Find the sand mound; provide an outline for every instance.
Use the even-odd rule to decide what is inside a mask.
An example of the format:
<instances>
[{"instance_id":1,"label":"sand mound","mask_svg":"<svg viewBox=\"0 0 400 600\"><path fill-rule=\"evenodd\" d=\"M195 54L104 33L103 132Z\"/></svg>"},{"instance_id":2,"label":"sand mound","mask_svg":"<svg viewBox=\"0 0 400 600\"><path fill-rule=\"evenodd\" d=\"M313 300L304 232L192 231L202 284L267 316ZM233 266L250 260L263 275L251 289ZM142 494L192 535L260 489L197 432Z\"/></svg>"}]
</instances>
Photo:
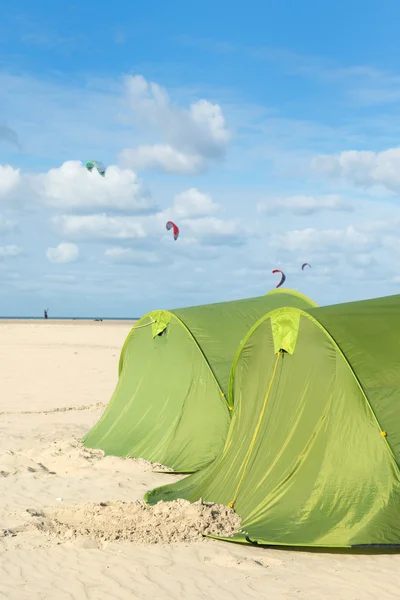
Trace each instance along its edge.
<instances>
[{"instance_id":1,"label":"sand mound","mask_svg":"<svg viewBox=\"0 0 400 600\"><path fill-rule=\"evenodd\" d=\"M160 502L154 506L149 506L141 502L103 502L99 504L72 505L53 510L37 511L28 511L36 521L35 526L42 532L59 541L65 541L84 536L102 543L120 541L125 541L143 544L172 543L198 541L202 539L202 534L211 534L229 537L240 528L240 519L234 511L222 505L206 504L200 501L192 504L184 500L178 500L173 502Z\"/></svg>"},{"instance_id":2,"label":"sand mound","mask_svg":"<svg viewBox=\"0 0 400 600\"><path fill-rule=\"evenodd\" d=\"M174 473L173 469L167 466L163 465L159 463L153 463L145 459L141 458L125 457L127 458L120 457L116 457L120 460L130 461L130 463L135 465L143 470L143 471L166 472Z\"/></svg>"},{"instance_id":3,"label":"sand mound","mask_svg":"<svg viewBox=\"0 0 400 600\"><path fill-rule=\"evenodd\" d=\"M104 452L100 450L87 449L81 444L79 440L71 439L70 440L54 441L41 447L37 447L31 450L21 451L5 450L7 451L0 451L0 477L32 475L35 477L53 475L68 473L73 467L75 470L93 465L104 458Z\"/></svg>"},{"instance_id":4,"label":"sand mound","mask_svg":"<svg viewBox=\"0 0 400 600\"><path fill-rule=\"evenodd\" d=\"M32 476L36 478L51 475L57 475L61 476L74 474L81 470L85 470L101 462L105 467L114 465L117 471L128 467L132 469L136 467L144 472L174 472L170 468L157 463L152 463L144 459L126 458L111 456L106 456L102 450L86 448L79 439L73 437L68 439L48 441L43 445L34 447L34 449L20 450L0 450L0 477L19 476Z\"/></svg>"},{"instance_id":5,"label":"sand mound","mask_svg":"<svg viewBox=\"0 0 400 600\"><path fill-rule=\"evenodd\" d=\"M173 469L160 463L150 463L153 471L158 472L168 472L173 473L174 471Z\"/></svg>"}]
</instances>

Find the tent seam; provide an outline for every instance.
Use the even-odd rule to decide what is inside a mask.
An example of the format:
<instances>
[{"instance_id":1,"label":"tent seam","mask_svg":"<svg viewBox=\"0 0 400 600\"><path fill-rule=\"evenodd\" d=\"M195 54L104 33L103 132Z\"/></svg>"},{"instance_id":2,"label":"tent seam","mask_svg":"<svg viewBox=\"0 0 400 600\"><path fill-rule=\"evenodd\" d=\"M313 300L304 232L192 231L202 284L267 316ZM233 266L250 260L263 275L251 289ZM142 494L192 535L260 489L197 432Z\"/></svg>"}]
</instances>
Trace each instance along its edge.
<instances>
[{"instance_id":1,"label":"tent seam","mask_svg":"<svg viewBox=\"0 0 400 600\"><path fill-rule=\"evenodd\" d=\"M176 320L185 330L189 335L192 340L206 363L211 374L219 390L221 395L224 399L228 409L229 409L229 413L231 408L227 399L212 369L210 364L201 348L196 339L192 333L183 321L176 315L171 311L160 309L162 310ZM138 325L145 319L152 316L155 311L151 311L143 316L135 324L129 333L126 339L122 348L120 357L119 366L119 376L120 376L122 369L123 360L127 345L137 329L141 326ZM149 325L152 323L150 321Z\"/></svg>"},{"instance_id":2,"label":"tent seam","mask_svg":"<svg viewBox=\"0 0 400 600\"><path fill-rule=\"evenodd\" d=\"M207 365L212 377L214 380L220 392L222 398L224 399L226 407L229 409L229 416L230 414L230 407L225 394L222 389L214 373L208 360L193 334L183 321L176 315L172 312L168 311L165 311L173 317L185 330L187 332L197 348L204 360Z\"/></svg>"}]
</instances>

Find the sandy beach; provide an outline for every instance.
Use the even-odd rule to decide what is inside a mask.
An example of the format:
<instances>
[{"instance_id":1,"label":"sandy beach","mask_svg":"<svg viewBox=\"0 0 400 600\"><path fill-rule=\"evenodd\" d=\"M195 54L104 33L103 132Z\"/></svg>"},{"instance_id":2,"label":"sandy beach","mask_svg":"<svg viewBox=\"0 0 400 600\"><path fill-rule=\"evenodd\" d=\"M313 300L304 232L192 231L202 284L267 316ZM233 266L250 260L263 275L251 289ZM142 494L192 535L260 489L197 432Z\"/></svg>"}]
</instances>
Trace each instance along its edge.
<instances>
[{"instance_id":1,"label":"sandy beach","mask_svg":"<svg viewBox=\"0 0 400 600\"><path fill-rule=\"evenodd\" d=\"M173 509L161 507L146 511L137 503L148 489L175 480L178 476L152 472L151 465L141 460L125 460L83 448L79 440L100 417L115 387L120 349L133 323L128 322L50 321L0 321L0 366L1 378L0 413L0 600L88 600L163 599L217 600L261 598L276 600L337 598L351 600L398 598L400 585L400 555L395 553L327 552L253 548L201 538L200 526L209 516L206 508L183 503ZM136 538L129 539L129 518L144 523ZM116 534L113 524L118 523L120 534ZM183 524L177 534L177 522ZM222 510L218 518L226 518ZM169 530L166 522L172 520Z\"/></svg>"}]
</instances>

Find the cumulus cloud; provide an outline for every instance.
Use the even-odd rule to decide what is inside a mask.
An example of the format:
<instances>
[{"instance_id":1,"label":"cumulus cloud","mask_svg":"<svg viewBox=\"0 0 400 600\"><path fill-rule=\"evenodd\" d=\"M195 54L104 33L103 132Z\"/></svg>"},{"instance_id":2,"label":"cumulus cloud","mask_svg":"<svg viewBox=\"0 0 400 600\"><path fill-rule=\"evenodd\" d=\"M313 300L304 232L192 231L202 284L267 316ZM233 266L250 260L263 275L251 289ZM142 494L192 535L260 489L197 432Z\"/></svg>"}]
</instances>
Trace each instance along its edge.
<instances>
[{"instance_id":1,"label":"cumulus cloud","mask_svg":"<svg viewBox=\"0 0 400 600\"><path fill-rule=\"evenodd\" d=\"M204 246L241 245L245 240L243 228L237 220L218 218L212 215L220 210L220 205L214 202L210 195L202 193L196 188L190 188L175 196L172 206L156 216L162 221L172 219L176 220L181 232L180 243L187 246L193 246L197 244Z\"/></svg>"},{"instance_id":2,"label":"cumulus cloud","mask_svg":"<svg viewBox=\"0 0 400 600\"><path fill-rule=\"evenodd\" d=\"M178 249L182 246L193 246L197 244L205 246L238 245L244 243L243 228L236 220L220 219L213 216L220 208L209 195L202 193L196 188L190 188L175 196L171 206L153 215L144 215L136 217L112 215L105 213L88 215L66 214L53 217L52 222L54 229L58 234L85 241L104 240L134 241L141 246L158 245L171 237L164 227L168 220L176 220L181 232Z\"/></svg>"},{"instance_id":3,"label":"cumulus cloud","mask_svg":"<svg viewBox=\"0 0 400 600\"><path fill-rule=\"evenodd\" d=\"M161 172L175 174L185 174L189 175L201 172L204 168L205 164L205 160L202 156L198 155L187 154L178 150L167 144L158 144L151 146L140 146L136 148L129 148L122 151L119 156L122 164L128 165L140 171L144 170L157 172Z\"/></svg>"},{"instance_id":4,"label":"cumulus cloud","mask_svg":"<svg viewBox=\"0 0 400 600\"><path fill-rule=\"evenodd\" d=\"M210 195L205 194L201 192L196 188L190 188L175 196L172 208L173 216L177 218L194 218L208 216L218 211L221 207L216 203L214 202Z\"/></svg>"},{"instance_id":5,"label":"cumulus cloud","mask_svg":"<svg viewBox=\"0 0 400 600\"><path fill-rule=\"evenodd\" d=\"M191 174L200 172L207 166L210 160L222 158L232 134L227 127L221 107L204 99L198 101L185 108L174 105L165 89L155 83L146 81L141 75L127 77L125 81L127 97L134 119L138 125L154 133L162 139L162 143L123 150L120 155L121 164L137 169L156 170L169 173Z\"/></svg>"},{"instance_id":6,"label":"cumulus cloud","mask_svg":"<svg viewBox=\"0 0 400 600\"><path fill-rule=\"evenodd\" d=\"M246 243L246 238L239 223L234 220L228 220L218 219L214 217L205 217L201 218L184 220L184 230L189 239L189 243L193 240L203 245L210 246L220 246L224 245L233 246L238 246Z\"/></svg>"},{"instance_id":7,"label":"cumulus cloud","mask_svg":"<svg viewBox=\"0 0 400 600\"><path fill-rule=\"evenodd\" d=\"M382 186L391 192L397 193L400 192L400 147L396 147L381 152L365 151L346 151L336 155L323 155L315 157L311 162L311 166L313 170L321 174L345 180L363 189L369 189Z\"/></svg>"},{"instance_id":8,"label":"cumulus cloud","mask_svg":"<svg viewBox=\"0 0 400 600\"><path fill-rule=\"evenodd\" d=\"M126 217L110 216L106 214L86 215L65 215L53 217L52 222L55 229L59 234L87 241L113 240L128 241L135 241L146 245L153 243L161 244L163 237L170 237L165 229L166 214L162 212L154 216L144 217L140 220L132 217ZM178 244L187 246L198 244L208 246L233 245L240 245L245 242L245 238L237 221L218 219L214 217L185 218L179 224L181 234ZM173 211L164 211L170 213Z\"/></svg>"},{"instance_id":9,"label":"cumulus cloud","mask_svg":"<svg viewBox=\"0 0 400 600\"><path fill-rule=\"evenodd\" d=\"M326 229L309 228L302 230L292 230L274 235L268 240L267 245L268 266L282 269L287 277L286 285L293 286L297 289L301 289L312 298L316 294L326 294L323 303L329 304L335 301L329 296L328 287L348 286L347 293L350 288L357 294L357 282L363 281L366 286L368 281L388 280L391 270L381 235L377 237L366 227L346 226L348 227ZM303 272L301 266L303 262L308 262L312 267ZM268 279L268 271L264 276Z\"/></svg>"},{"instance_id":10,"label":"cumulus cloud","mask_svg":"<svg viewBox=\"0 0 400 600\"><path fill-rule=\"evenodd\" d=\"M352 206L338 195L315 196L309 195L300 195L285 198L273 199L258 203L256 208L258 213L275 214L285 212L289 212L299 216L304 215L309 215L324 211L353 211Z\"/></svg>"},{"instance_id":11,"label":"cumulus cloud","mask_svg":"<svg viewBox=\"0 0 400 600\"><path fill-rule=\"evenodd\" d=\"M0 199L5 198L13 193L19 186L21 182L21 178L20 169L15 169L9 165L0 165Z\"/></svg>"},{"instance_id":12,"label":"cumulus cloud","mask_svg":"<svg viewBox=\"0 0 400 600\"><path fill-rule=\"evenodd\" d=\"M354 252L372 249L376 243L376 233L355 228L354 226L349 226L343 229L322 229L308 228L301 230L293 230L282 233L276 233L271 236L270 244L276 248L285 248L286 251L308 253L317 251L321 253L328 251L340 250L346 248L355 250Z\"/></svg>"},{"instance_id":13,"label":"cumulus cloud","mask_svg":"<svg viewBox=\"0 0 400 600\"><path fill-rule=\"evenodd\" d=\"M0 247L0 261L6 258L11 258L21 256L23 253L23 249L15 245L6 245L8 246L4 246Z\"/></svg>"},{"instance_id":14,"label":"cumulus cloud","mask_svg":"<svg viewBox=\"0 0 400 600\"><path fill-rule=\"evenodd\" d=\"M72 243L65 242L61 242L57 247L51 247L47 248L46 255L47 259L52 263L64 263L62 264L70 263L76 261L79 257L80 252L79 248L76 244Z\"/></svg>"},{"instance_id":15,"label":"cumulus cloud","mask_svg":"<svg viewBox=\"0 0 400 600\"><path fill-rule=\"evenodd\" d=\"M40 202L55 208L74 211L107 209L111 211L121 211L133 213L143 213L154 209L154 205L149 194L143 187L136 174L131 169L121 169L113 164L108 168L105 177L100 176L95 170L90 173L80 161L66 161L58 168L49 171L29 178L28 182L31 186Z\"/></svg>"},{"instance_id":16,"label":"cumulus cloud","mask_svg":"<svg viewBox=\"0 0 400 600\"><path fill-rule=\"evenodd\" d=\"M339 228L322 229L310 228L299 230L292 230L272 235L268 242L271 252L275 252L280 259L286 274L295 274L299 272L299 264L305 260L312 264L312 271L308 277L327 277L331 279L335 277L340 273L340 278L361 279L372 281L389 281L393 276L393 271L397 271L397 264L393 259L400 249L400 245L398 233L400 229L400 219L394 217L386 220L360 220L360 224Z\"/></svg>"},{"instance_id":17,"label":"cumulus cloud","mask_svg":"<svg viewBox=\"0 0 400 600\"><path fill-rule=\"evenodd\" d=\"M77 237L85 240L114 239L122 239L126 240L133 239L144 239L147 235L142 225L136 218L132 217L111 216L106 214L96 214L92 215L64 215L51 218L53 225L60 234Z\"/></svg>"},{"instance_id":18,"label":"cumulus cloud","mask_svg":"<svg viewBox=\"0 0 400 600\"><path fill-rule=\"evenodd\" d=\"M144 214L155 211L156 207L149 192L145 188L134 171L111 165L108 169L105 177L101 177L96 171L90 173L80 161L66 161L61 166L40 174L23 173L9 165L0 165L0 203L7 206L36 208L45 207L66 211L85 212L96 210L106 210L112 213Z\"/></svg>"}]
</instances>

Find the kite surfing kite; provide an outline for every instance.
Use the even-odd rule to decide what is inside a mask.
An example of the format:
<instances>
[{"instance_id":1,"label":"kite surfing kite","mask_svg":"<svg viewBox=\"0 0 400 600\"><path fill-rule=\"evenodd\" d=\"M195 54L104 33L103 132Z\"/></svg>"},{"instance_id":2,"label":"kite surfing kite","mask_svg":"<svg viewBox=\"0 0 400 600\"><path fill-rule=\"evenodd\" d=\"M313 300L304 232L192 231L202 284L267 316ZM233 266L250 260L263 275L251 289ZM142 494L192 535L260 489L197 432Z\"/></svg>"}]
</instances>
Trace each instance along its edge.
<instances>
[{"instance_id":1,"label":"kite surfing kite","mask_svg":"<svg viewBox=\"0 0 400 600\"><path fill-rule=\"evenodd\" d=\"M278 273L282 274L281 275L281 278L277 285L276 284L276 288L280 287L285 281L286 279L286 277L282 270L276 269L275 269L271 271L273 274Z\"/></svg>"},{"instance_id":2,"label":"kite surfing kite","mask_svg":"<svg viewBox=\"0 0 400 600\"><path fill-rule=\"evenodd\" d=\"M98 172L98 173L104 177L105 175L106 169L102 162L96 161L87 161L86 163L86 167L89 172L91 172L95 168Z\"/></svg>"},{"instance_id":3,"label":"kite surfing kite","mask_svg":"<svg viewBox=\"0 0 400 600\"><path fill-rule=\"evenodd\" d=\"M305 267L308 266L310 269L311 267L312 266L308 263L303 263L303 264L301 268L302 268L303 271Z\"/></svg>"},{"instance_id":4,"label":"kite surfing kite","mask_svg":"<svg viewBox=\"0 0 400 600\"><path fill-rule=\"evenodd\" d=\"M178 239L179 235L179 229L177 225L171 221L168 221L166 224L166 228L168 231L172 229L173 231L173 236L175 241Z\"/></svg>"}]
</instances>

